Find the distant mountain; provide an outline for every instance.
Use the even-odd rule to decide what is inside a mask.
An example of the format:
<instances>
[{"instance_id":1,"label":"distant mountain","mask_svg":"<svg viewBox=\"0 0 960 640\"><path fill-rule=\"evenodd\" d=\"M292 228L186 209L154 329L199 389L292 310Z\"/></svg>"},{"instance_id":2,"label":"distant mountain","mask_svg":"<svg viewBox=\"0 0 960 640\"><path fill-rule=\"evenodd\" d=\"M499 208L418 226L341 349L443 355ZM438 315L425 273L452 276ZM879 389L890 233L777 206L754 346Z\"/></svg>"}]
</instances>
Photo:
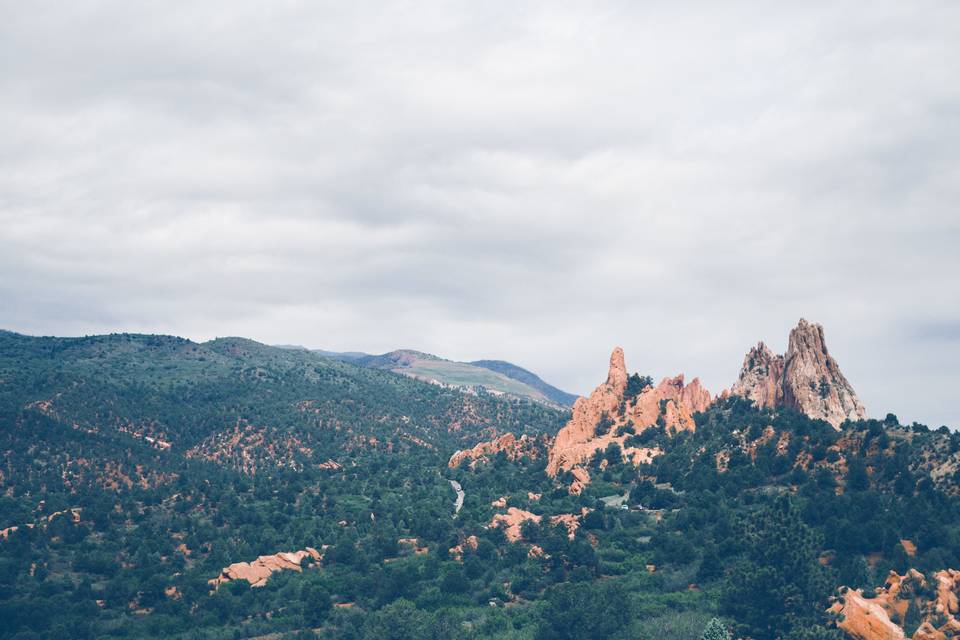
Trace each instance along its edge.
<instances>
[{"instance_id":1,"label":"distant mountain","mask_svg":"<svg viewBox=\"0 0 960 640\"><path fill-rule=\"evenodd\" d=\"M468 363L469 364L496 372L523 383L541 392L557 404L564 406L572 406L579 396L561 390L546 382L532 372L509 362L500 360L479 360Z\"/></svg>"},{"instance_id":2,"label":"distant mountain","mask_svg":"<svg viewBox=\"0 0 960 640\"><path fill-rule=\"evenodd\" d=\"M465 390L482 390L491 394L532 400L546 405L565 408L571 406L578 396L562 391L545 382L534 373L505 361L483 360L472 362L460 362L448 360L435 355L408 349L401 349L378 355L372 355L355 352L334 352L318 350L314 353L367 368L391 371L439 385Z\"/></svg>"}]
</instances>

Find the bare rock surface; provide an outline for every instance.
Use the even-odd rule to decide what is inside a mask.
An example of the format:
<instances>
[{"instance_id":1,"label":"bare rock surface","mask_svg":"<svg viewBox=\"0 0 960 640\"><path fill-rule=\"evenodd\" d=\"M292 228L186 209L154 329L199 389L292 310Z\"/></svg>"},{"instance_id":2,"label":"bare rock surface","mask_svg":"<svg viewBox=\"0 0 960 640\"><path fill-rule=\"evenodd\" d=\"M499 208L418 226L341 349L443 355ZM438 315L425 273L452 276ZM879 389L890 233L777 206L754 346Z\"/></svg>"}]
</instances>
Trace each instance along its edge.
<instances>
[{"instance_id":1,"label":"bare rock surface","mask_svg":"<svg viewBox=\"0 0 960 640\"><path fill-rule=\"evenodd\" d=\"M947 569L935 572L930 580L918 571L911 569L903 575L891 571L884 585L876 589L876 595L871 598L865 597L861 590L841 589L840 595L828 611L839 616L837 626L852 640L901 640L907 637L903 628L908 611L912 606L920 617L920 624L911 636L912 640L938 640L956 636L960 631L958 596L960 592L960 571Z\"/></svg>"},{"instance_id":2,"label":"bare rock surface","mask_svg":"<svg viewBox=\"0 0 960 640\"><path fill-rule=\"evenodd\" d=\"M318 550L307 546L304 550L293 552L282 552L272 555L259 556L255 561L234 563L223 569L218 577L207 582L216 590L221 584L237 580L245 580L250 583L250 587L261 587L265 585L273 573L278 571L289 570L300 572L302 571L301 563L304 558L310 558L315 562L319 562L323 557Z\"/></svg>"},{"instance_id":3,"label":"bare rock surface","mask_svg":"<svg viewBox=\"0 0 960 640\"><path fill-rule=\"evenodd\" d=\"M822 419L837 427L845 421L864 418L867 414L850 383L842 374L836 361L829 353L825 343L823 326L801 319L790 335L786 355L775 355L762 341L748 352L744 360L738 381L734 384L729 393L747 398L762 408L791 407L814 419Z\"/></svg>"}]
</instances>

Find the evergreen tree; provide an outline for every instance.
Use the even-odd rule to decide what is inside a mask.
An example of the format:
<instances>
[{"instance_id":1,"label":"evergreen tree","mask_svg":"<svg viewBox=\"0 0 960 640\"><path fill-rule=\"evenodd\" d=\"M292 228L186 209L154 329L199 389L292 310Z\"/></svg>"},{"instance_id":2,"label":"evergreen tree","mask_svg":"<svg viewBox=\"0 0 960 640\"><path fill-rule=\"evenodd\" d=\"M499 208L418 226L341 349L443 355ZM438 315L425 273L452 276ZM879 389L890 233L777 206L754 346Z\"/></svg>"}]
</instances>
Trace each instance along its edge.
<instances>
[{"instance_id":1,"label":"evergreen tree","mask_svg":"<svg viewBox=\"0 0 960 640\"><path fill-rule=\"evenodd\" d=\"M702 640L731 640L732 636L724 623L719 619L714 616L708 623L699 639Z\"/></svg>"},{"instance_id":2,"label":"evergreen tree","mask_svg":"<svg viewBox=\"0 0 960 640\"><path fill-rule=\"evenodd\" d=\"M818 562L820 537L803 522L799 509L789 496L781 496L770 506L755 514L745 533L746 557L728 574L724 585L721 604L724 612L737 621L737 633L760 640L773 640L786 637L792 629L815 624L820 620L822 610L831 588L823 567Z\"/></svg>"}]
</instances>

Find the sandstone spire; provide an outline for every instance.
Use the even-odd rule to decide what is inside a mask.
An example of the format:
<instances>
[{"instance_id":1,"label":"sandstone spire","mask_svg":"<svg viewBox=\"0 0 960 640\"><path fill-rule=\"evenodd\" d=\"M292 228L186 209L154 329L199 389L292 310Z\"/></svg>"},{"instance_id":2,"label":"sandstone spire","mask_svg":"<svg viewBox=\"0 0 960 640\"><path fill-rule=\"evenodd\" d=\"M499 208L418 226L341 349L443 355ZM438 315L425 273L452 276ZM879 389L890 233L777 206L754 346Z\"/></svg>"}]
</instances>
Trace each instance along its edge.
<instances>
[{"instance_id":1,"label":"sandstone spire","mask_svg":"<svg viewBox=\"0 0 960 640\"><path fill-rule=\"evenodd\" d=\"M752 400L757 406L765 408L788 407L794 408L813 418L825 420L837 428L846 419L856 420L865 417L866 413L850 384L842 374L838 365L827 350L822 326L801 319L790 335L787 353L783 356L774 354L762 341L747 353L738 380L731 389L731 393Z\"/></svg>"},{"instance_id":2,"label":"sandstone spire","mask_svg":"<svg viewBox=\"0 0 960 640\"><path fill-rule=\"evenodd\" d=\"M630 425L638 432L660 422L671 431L695 429L693 413L706 410L712 398L696 378L686 386L682 374L672 378L665 378L657 385L648 387L633 397L626 397L628 377L623 350L618 347L613 350L606 382L597 387L587 398L579 398L574 405L571 419L558 433L548 455L547 474L554 476L565 470L584 471L579 465L587 463L595 453L614 443L620 446L624 456L635 464L646 462L662 452L658 450L626 446L628 432L620 432L618 428ZM574 486L580 488L590 480L587 475ZM580 492L575 487L572 492Z\"/></svg>"},{"instance_id":3,"label":"sandstone spire","mask_svg":"<svg viewBox=\"0 0 960 640\"><path fill-rule=\"evenodd\" d=\"M614 348L610 358L607 380L606 384L613 389L625 389L628 375L626 369L623 349L619 346Z\"/></svg>"},{"instance_id":4,"label":"sandstone spire","mask_svg":"<svg viewBox=\"0 0 960 640\"><path fill-rule=\"evenodd\" d=\"M829 354L824 339L823 326L801 319L797 327L791 331L787 353L784 357L783 390L783 403L787 406L795 408L811 417L821 418L837 426L847 419L855 420L864 418L866 413L851 385L840 371L838 364Z\"/></svg>"}]
</instances>

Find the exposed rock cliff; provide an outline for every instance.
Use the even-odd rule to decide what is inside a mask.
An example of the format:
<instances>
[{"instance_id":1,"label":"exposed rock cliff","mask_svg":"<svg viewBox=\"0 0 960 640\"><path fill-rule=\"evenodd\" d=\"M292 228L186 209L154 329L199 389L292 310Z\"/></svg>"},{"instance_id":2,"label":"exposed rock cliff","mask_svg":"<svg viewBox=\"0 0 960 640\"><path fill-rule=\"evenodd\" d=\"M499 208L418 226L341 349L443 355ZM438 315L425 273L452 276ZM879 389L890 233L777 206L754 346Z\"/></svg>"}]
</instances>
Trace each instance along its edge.
<instances>
[{"instance_id":1,"label":"exposed rock cliff","mask_svg":"<svg viewBox=\"0 0 960 640\"><path fill-rule=\"evenodd\" d=\"M837 426L847 419L855 420L865 417L866 413L850 384L840 371L838 364L829 354L825 344L822 326L802 319L790 335L788 349L784 359L784 405L796 408L809 416L821 418Z\"/></svg>"},{"instance_id":2,"label":"exposed rock cliff","mask_svg":"<svg viewBox=\"0 0 960 640\"><path fill-rule=\"evenodd\" d=\"M841 617L837 625L851 640L897 640L907 638L904 626L918 625L910 637L914 640L943 640L960 634L958 598L960 594L960 571L949 569L933 573L933 584L928 584L927 577L912 568L903 577L892 570L883 587L877 587L875 597L866 599L860 590L841 589L841 594L828 611ZM912 606L916 616L911 625L906 618Z\"/></svg>"},{"instance_id":3,"label":"exposed rock cliff","mask_svg":"<svg viewBox=\"0 0 960 640\"><path fill-rule=\"evenodd\" d=\"M767 408L786 407L794 408L813 418L822 419L837 427L847 419L855 420L865 417L866 413L850 384L840 371L839 366L827 350L822 326L801 319L796 327L790 332L788 349L785 355L776 355L762 342L748 352L744 360L739 379L729 392L751 400L758 406Z\"/></svg>"},{"instance_id":4,"label":"exposed rock cliff","mask_svg":"<svg viewBox=\"0 0 960 640\"><path fill-rule=\"evenodd\" d=\"M620 430L630 424L636 433L659 422L671 431L695 429L693 413L705 410L711 402L711 397L696 378L686 386L682 374L672 378L665 378L656 386L648 386L631 397L627 397L628 377L623 350L617 346L611 355L607 379L586 398L580 398L575 402L571 419L558 433L548 454L547 474L553 476L588 462L595 452L615 443L620 446L626 459L636 464L648 461L661 451L624 446L629 434ZM590 479L578 477L571 490L577 494Z\"/></svg>"}]
</instances>

